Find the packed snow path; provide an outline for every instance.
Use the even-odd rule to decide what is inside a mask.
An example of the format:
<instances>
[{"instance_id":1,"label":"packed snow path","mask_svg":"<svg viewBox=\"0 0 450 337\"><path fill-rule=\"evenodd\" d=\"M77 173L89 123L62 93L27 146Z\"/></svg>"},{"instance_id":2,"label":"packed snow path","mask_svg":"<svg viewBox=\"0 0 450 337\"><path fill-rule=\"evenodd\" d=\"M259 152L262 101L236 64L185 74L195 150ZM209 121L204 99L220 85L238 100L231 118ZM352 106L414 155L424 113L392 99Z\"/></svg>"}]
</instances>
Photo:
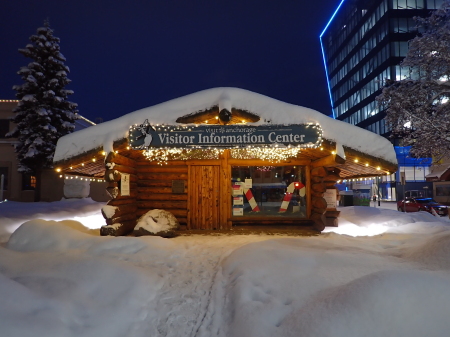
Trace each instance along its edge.
<instances>
[{"instance_id":1,"label":"packed snow path","mask_svg":"<svg viewBox=\"0 0 450 337\"><path fill-rule=\"evenodd\" d=\"M158 336L171 337L185 336L190 337L198 336L198 332L205 319L207 307L210 303L213 284L220 266L220 262L234 250L239 247L255 240L255 236L234 236L228 240L218 236L209 236L207 241L203 236L190 236L186 237L179 237L171 240L182 246L169 257L169 263L165 262L167 267L167 273L164 277L164 283L156 300L156 308L158 320L157 325Z\"/></svg>"}]
</instances>

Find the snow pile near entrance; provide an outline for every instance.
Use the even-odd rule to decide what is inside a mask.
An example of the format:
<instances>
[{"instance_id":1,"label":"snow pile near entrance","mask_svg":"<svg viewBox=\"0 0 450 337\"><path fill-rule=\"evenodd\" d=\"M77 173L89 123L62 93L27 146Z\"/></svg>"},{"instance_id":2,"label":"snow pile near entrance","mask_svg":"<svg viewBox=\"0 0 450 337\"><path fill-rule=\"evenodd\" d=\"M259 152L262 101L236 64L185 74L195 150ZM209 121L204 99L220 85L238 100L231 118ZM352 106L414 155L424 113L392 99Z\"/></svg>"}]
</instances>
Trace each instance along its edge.
<instances>
[{"instance_id":1,"label":"snow pile near entrance","mask_svg":"<svg viewBox=\"0 0 450 337\"><path fill-rule=\"evenodd\" d=\"M154 209L149 211L140 217L134 229L135 233L141 235L158 235L164 237L172 237L176 236L175 231L179 229L179 223L177 219L173 214L168 211L159 209Z\"/></svg>"},{"instance_id":2,"label":"snow pile near entrance","mask_svg":"<svg viewBox=\"0 0 450 337\"><path fill-rule=\"evenodd\" d=\"M176 124L176 119L182 116L208 109L214 106L230 109L234 108L246 110L262 117L258 123L251 123L247 125L278 124L292 124L319 123L323 130L323 138L334 141L340 146L346 146L396 164L397 162L392 144L386 139L376 134L344 122L333 119L315 110L286 103L246 90L234 88L216 88L202 91L130 113L111 121L105 122L63 137L58 142L53 161L57 162L99 147L108 152L112 150L113 142L127 137L130 125L141 124L147 119L152 124Z\"/></svg>"},{"instance_id":3,"label":"snow pile near entrance","mask_svg":"<svg viewBox=\"0 0 450 337\"><path fill-rule=\"evenodd\" d=\"M101 237L83 222L95 207L99 214L104 203L82 202L42 203L0 248L0 324L3 336L111 337L178 336L219 337L245 336L252 337L293 336L315 337L368 336L418 337L429 336L446 337L450 328L450 293L447 289L450 279L450 223L448 218L435 217L427 213L401 213L392 210L359 206L341 208L340 222L350 235L336 234L339 227L319 236L303 237L264 235L194 235L165 239L158 237ZM8 223L21 221L27 213L26 207L37 207L31 203L0 203L0 231ZM33 215L66 218L60 221L35 219ZM377 227L380 234L376 235L367 229ZM100 217L97 228L104 224L104 219ZM354 228L359 228L361 236L357 237Z\"/></svg>"}]
</instances>

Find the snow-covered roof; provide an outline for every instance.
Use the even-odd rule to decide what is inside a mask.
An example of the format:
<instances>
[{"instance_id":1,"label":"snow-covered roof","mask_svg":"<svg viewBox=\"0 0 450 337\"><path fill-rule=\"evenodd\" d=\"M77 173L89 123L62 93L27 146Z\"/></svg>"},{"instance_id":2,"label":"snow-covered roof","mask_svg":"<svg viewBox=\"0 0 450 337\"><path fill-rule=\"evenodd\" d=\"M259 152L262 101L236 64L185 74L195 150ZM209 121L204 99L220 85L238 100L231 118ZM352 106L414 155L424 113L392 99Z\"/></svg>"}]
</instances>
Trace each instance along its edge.
<instances>
[{"instance_id":1,"label":"snow-covered roof","mask_svg":"<svg viewBox=\"0 0 450 337\"><path fill-rule=\"evenodd\" d=\"M446 166L441 166L434 168L433 172L429 173L430 174L425 175L425 178L433 179L434 178L440 180L441 180L441 178L450 168L450 166Z\"/></svg>"},{"instance_id":2,"label":"snow-covered roof","mask_svg":"<svg viewBox=\"0 0 450 337\"><path fill-rule=\"evenodd\" d=\"M146 119L153 124L177 124L176 120L180 117L209 109L217 105L220 111L225 108L229 111L233 108L247 111L260 117L260 121L248 125L277 124L294 124L317 123L322 127L324 139L337 143L337 145L344 146L397 165L396 155L392 144L386 139L376 134L353 125L333 119L317 111L307 108L286 103L251 91L235 88L222 87L201 91L156 105L129 113L119 118L90 127L62 137L58 142L54 158L54 162L60 162L101 147L107 152L113 151L113 142L126 138L131 125L143 123Z\"/></svg>"}]
</instances>

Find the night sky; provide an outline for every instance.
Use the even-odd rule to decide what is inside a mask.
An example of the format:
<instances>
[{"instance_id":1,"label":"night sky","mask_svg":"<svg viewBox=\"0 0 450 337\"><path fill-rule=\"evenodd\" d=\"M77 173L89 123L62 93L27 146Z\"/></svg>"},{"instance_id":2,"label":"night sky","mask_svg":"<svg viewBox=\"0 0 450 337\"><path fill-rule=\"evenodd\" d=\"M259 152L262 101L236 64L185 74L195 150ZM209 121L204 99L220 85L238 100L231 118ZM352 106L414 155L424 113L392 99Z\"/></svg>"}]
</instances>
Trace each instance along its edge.
<instances>
[{"instance_id":1,"label":"night sky","mask_svg":"<svg viewBox=\"0 0 450 337\"><path fill-rule=\"evenodd\" d=\"M43 26L44 19L49 18L55 36L61 39L61 50L71 71L68 77L73 81L67 88L76 92L68 99L77 103L80 114L94 121L100 118L107 121L133 111L209 88L226 86L247 89L286 102L315 109L328 115L331 111L319 40L319 35L341 0L255 0L202 1L190 0L130 0L126 1L80 0L8 0L2 2L0 13L0 99L16 99L12 85L24 83L16 72L31 61L17 51L24 48L38 27Z\"/></svg>"}]
</instances>

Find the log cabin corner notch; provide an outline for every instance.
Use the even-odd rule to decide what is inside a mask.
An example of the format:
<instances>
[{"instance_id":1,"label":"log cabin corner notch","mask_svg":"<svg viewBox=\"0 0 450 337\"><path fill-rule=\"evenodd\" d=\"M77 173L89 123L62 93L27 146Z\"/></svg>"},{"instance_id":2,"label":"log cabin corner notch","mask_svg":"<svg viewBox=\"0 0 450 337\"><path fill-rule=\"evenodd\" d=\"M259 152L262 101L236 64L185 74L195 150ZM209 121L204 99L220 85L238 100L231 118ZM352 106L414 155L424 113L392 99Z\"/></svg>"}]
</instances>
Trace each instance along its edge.
<instances>
[{"instance_id":1,"label":"log cabin corner notch","mask_svg":"<svg viewBox=\"0 0 450 337\"><path fill-rule=\"evenodd\" d=\"M106 223L101 229L101 235L125 235L133 229L139 216L152 209L158 208L170 211L189 229L226 230L235 226L261 224L276 226L283 224L312 224L320 232L328 225L336 226L339 212L327 202L328 196L336 195L335 182L344 179L371 177L394 172L398 168L392 144L382 137L349 124L337 121L313 110L285 103L245 90L233 88L215 88L196 93L125 115L119 118L61 138L55 153L55 167L65 174L93 177L103 176L108 183L107 191L112 198L103 210ZM230 113L221 115L224 110Z\"/></svg>"}]
</instances>

